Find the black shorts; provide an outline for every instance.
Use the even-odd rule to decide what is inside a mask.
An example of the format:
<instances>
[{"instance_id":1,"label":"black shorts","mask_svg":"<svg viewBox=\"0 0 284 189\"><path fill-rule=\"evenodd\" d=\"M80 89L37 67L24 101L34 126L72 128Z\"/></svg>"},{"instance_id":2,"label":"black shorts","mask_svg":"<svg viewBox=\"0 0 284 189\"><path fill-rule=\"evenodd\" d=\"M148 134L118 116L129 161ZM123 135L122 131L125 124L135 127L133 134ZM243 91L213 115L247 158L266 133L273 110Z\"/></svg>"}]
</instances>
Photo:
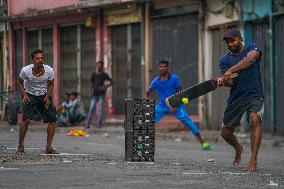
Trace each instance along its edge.
<instances>
[{"instance_id":1,"label":"black shorts","mask_svg":"<svg viewBox=\"0 0 284 189\"><path fill-rule=\"evenodd\" d=\"M47 110L45 107L44 100L45 95L40 96L36 96L29 94L27 94L30 100L28 104L23 103L23 119L36 119L36 111L38 110L44 123L51 122L56 122L57 118L56 117L56 109L53 104L52 97L50 97L50 104Z\"/></svg>"},{"instance_id":2,"label":"black shorts","mask_svg":"<svg viewBox=\"0 0 284 189\"><path fill-rule=\"evenodd\" d=\"M256 113L260 116L260 120L262 120L264 109L264 102L262 98L255 98L247 100L246 100L232 105L227 107L224 113L222 127L237 127L241 125L240 121L245 111L246 112L248 113L248 118L251 113Z\"/></svg>"}]
</instances>

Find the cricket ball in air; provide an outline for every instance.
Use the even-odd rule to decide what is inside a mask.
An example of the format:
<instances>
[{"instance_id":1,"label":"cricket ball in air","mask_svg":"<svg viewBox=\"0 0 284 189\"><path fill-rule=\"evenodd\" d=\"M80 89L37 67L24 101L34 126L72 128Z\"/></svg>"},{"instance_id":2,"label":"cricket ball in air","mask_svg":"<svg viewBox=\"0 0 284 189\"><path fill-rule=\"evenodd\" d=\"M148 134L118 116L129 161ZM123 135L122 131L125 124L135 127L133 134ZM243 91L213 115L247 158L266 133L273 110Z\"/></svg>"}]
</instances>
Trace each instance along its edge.
<instances>
[{"instance_id":1,"label":"cricket ball in air","mask_svg":"<svg viewBox=\"0 0 284 189\"><path fill-rule=\"evenodd\" d=\"M184 104L188 104L189 101L188 98L182 98L182 103Z\"/></svg>"}]
</instances>

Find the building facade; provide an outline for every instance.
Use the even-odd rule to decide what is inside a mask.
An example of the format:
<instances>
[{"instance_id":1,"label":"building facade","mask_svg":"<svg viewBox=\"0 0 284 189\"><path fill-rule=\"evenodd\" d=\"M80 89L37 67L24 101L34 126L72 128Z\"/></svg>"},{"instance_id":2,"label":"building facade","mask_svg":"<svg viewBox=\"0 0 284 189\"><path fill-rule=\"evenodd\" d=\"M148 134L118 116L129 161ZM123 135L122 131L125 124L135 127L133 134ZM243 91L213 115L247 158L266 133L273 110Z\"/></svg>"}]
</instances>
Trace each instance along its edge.
<instances>
[{"instance_id":1,"label":"building facade","mask_svg":"<svg viewBox=\"0 0 284 189\"><path fill-rule=\"evenodd\" d=\"M85 105L88 106L88 88L91 75L95 70L95 62L103 59L105 70L112 73L112 65L110 56L111 30L108 26L109 18L107 10L111 10L115 7L128 6L132 6L122 1L100 1L100 3L93 1L66 0L64 1L51 1L47 4L42 0L30 2L20 2L11 0L9 6L9 16L6 18L9 22L9 63L10 67L9 72L9 84L13 90L17 89L17 79L20 71L23 66L31 63L30 53L35 49L39 48L43 49L45 56L45 63L53 67L55 72L54 102L57 106L60 104L61 96L66 92L76 91L80 93L81 98ZM112 109L111 102L111 91L109 91L107 97L108 112ZM100 8L103 6L107 7L104 9Z\"/></svg>"},{"instance_id":2,"label":"building facade","mask_svg":"<svg viewBox=\"0 0 284 189\"><path fill-rule=\"evenodd\" d=\"M62 93L78 90L86 107L89 105L87 94L90 76L95 69L95 62L103 59L105 69L113 77L114 85L107 92L106 110L109 115L124 115L124 98L142 98L152 79L159 74L157 62L161 59L169 60L171 71L179 75L181 79L183 88L220 75L218 63L221 56L228 51L222 39L222 35L227 28L240 28L246 42L255 41L261 45L265 52L262 61L262 74L265 93L265 108L264 131L283 133L281 103L283 103L282 81L283 55L281 46L283 41L283 4L282 0L268 1L250 1L232 0L228 1L216 0L205 1L195 0L106 0L64 0L60 1L50 0L48 4L43 0L21 1L9 0L7 6L7 15L2 16L1 20L5 25L0 40L5 39L7 45L2 46L2 53L7 54L1 61L6 61L8 66L1 65L0 73L2 69L0 87L16 89L19 72L22 67L30 63L30 53L33 49L42 48L45 53L45 61L55 69L55 81L54 98L56 106L60 104ZM219 90L194 100L186 107L191 115L197 117L201 126L208 129L220 129L223 114L229 90L221 87Z\"/></svg>"}]
</instances>

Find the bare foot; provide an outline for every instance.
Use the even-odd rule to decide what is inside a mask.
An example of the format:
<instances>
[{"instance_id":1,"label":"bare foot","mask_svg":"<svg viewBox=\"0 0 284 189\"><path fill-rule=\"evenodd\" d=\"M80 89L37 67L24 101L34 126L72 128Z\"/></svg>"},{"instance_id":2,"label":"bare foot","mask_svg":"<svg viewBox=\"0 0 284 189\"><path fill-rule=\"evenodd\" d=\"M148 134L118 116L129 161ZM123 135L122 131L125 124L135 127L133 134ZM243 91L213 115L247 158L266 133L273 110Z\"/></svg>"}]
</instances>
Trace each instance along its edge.
<instances>
[{"instance_id":1,"label":"bare foot","mask_svg":"<svg viewBox=\"0 0 284 189\"><path fill-rule=\"evenodd\" d=\"M244 172L255 172L256 170L257 162L256 161L252 161L250 160L246 168L243 169Z\"/></svg>"},{"instance_id":2,"label":"bare foot","mask_svg":"<svg viewBox=\"0 0 284 189\"><path fill-rule=\"evenodd\" d=\"M240 145L239 146L235 153L235 159L232 164L235 166L239 165L241 162L241 156L244 151L243 147L244 146Z\"/></svg>"},{"instance_id":3,"label":"bare foot","mask_svg":"<svg viewBox=\"0 0 284 189\"><path fill-rule=\"evenodd\" d=\"M56 150L51 147L48 147L47 145L45 152L45 154L60 154L60 153L56 151Z\"/></svg>"},{"instance_id":4,"label":"bare foot","mask_svg":"<svg viewBox=\"0 0 284 189\"><path fill-rule=\"evenodd\" d=\"M25 154L24 146L19 146L17 150L16 154L21 156Z\"/></svg>"}]
</instances>

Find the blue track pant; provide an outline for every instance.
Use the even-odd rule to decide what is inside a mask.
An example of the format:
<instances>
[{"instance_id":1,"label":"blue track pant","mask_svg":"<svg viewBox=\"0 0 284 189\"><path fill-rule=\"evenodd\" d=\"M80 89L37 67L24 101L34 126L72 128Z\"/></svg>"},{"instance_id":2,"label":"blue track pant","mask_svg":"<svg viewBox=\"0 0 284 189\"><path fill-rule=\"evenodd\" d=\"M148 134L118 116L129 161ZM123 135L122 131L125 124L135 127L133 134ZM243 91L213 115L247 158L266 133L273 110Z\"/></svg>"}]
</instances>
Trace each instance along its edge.
<instances>
[{"instance_id":1,"label":"blue track pant","mask_svg":"<svg viewBox=\"0 0 284 189\"><path fill-rule=\"evenodd\" d=\"M172 113L168 107L164 105L160 104L157 104L155 107L155 124L158 124L162 117L163 117L168 114L170 114L176 117L176 119L177 119L190 129L195 136L200 134L200 130L192 121L186 111L183 105L179 106L176 111L177 112Z\"/></svg>"}]
</instances>

